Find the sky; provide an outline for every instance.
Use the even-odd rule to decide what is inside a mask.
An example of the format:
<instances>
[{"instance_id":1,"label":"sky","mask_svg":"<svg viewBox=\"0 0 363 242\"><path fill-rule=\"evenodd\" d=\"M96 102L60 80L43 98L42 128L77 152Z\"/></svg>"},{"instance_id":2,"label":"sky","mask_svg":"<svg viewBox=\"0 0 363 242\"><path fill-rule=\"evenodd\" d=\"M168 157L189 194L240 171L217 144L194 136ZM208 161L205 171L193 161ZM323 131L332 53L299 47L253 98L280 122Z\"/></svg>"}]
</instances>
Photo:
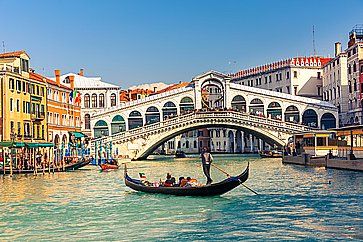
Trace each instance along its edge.
<instances>
[{"instance_id":1,"label":"sky","mask_svg":"<svg viewBox=\"0 0 363 242\"><path fill-rule=\"evenodd\" d=\"M3 41L6 51L25 50L31 57L30 65L36 72L49 76L54 76L54 69L60 69L62 73L78 72L80 68L84 68L86 76L101 76L103 80L126 88L133 85L156 82L173 83L181 81L190 81L193 77L211 69L227 73L296 56L307 56L313 54L313 44L312 30L314 24L316 53L325 56L334 56L334 43L338 41L346 48L349 32L355 24L363 24L363 0L338 1L330 0L300 1L296 0L280 1L206 0L104 0L51 0L0 0L1 24L0 30L1 52L3 52Z\"/></svg>"}]
</instances>

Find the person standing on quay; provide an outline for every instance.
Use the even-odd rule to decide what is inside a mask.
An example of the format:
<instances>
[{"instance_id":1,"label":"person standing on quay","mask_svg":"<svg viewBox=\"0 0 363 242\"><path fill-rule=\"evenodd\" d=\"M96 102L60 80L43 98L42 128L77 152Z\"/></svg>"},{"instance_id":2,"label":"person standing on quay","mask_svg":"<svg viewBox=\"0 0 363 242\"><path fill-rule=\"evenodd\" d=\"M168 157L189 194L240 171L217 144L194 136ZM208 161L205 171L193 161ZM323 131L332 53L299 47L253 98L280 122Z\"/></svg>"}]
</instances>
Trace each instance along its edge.
<instances>
[{"instance_id":1,"label":"person standing on quay","mask_svg":"<svg viewBox=\"0 0 363 242\"><path fill-rule=\"evenodd\" d=\"M207 185L211 184L213 180L211 179L210 174L210 167L213 160L213 158L212 156L209 152L207 147L204 147L201 154L202 165L203 167L203 171L207 179Z\"/></svg>"}]
</instances>

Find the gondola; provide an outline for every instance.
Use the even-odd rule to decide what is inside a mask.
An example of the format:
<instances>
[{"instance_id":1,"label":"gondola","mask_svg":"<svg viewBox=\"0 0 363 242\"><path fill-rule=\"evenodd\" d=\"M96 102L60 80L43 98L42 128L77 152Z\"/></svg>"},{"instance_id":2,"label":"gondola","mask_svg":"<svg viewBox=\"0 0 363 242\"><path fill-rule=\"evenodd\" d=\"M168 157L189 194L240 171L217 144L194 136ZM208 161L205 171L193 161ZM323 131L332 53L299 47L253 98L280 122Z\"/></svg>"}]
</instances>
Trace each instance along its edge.
<instances>
[{"instance_id":1,"label":"gondola","mask_svg":"<svg viewBox=\"0 0 363 242\"><path fill-rule=\"evenodd\" d=\"M175 154L175 158L186 158L186 155L184 151L177 150Z\"/></svg>"},{"instance_id":2,"label":"gondola","mask_svg":"<svg viewBox=\"0 0 363 242\"><path fill-rule=\"evenodd\" d=\"M282 158L282 156L283 156L281 151L266 151L268 152L264 151L265 152L261 151L259 154L261 158Z\"/></svg>"},{"instance_id":3,"label":"gondola","mask_svg":"<svg viewBox=\"0 0 363 242\"><path fill-rule=\"evenodd\" d=\"M107 163L105 164L101 164L100 167L102 171L113 170L115 170L119 168L119 166L117 165L111 164L107 164Z\"/></svg>"},{"instance_id":4,"label":"gondola","mask_svg":"<svg viewBox=\"0 0 363 242\"><path fill-rule=\"evenodd\" d=\"M64 171L62 167L58 167L54 168L54 172L65 172L74 171L79 169L89 164L90 163L90 159L88 159L82 158L79 162L68 164L64 166ZM13 174L29 174L34 173L34 169L21 170L19 169L13 169ZM38 168L37 171L37 173L41 173L43 172L43 168ZM6 169L5 170L5 174L10 174L10 169L8 168ZM0 169L0 175L3 175L4 173L4 169ZM47 166L44 170L46 172L50 171L49 170ZM53 167L51 167L50 169L52 173L53 171Z\"/></svg>"},{"instance_id":5,"label":"gondola","mask_svg":"<svg viewBox=\"0 0 363 242\"><path fill-rule=\"evenodd\" d=\"M125 185L129 187L134 190L149 193L158 193L171 195L182 196L214 196L223 194L230 191L246 181L249 175L249 163L246 169L240 175L236 176L229 177L222 181L217 183L213 183L209 185L194 187L156 187L144 185L141 180L134 179L128 176L127 171L126 164L125 167L125 174L124 172Z\"/></svg>"}]
</instances>

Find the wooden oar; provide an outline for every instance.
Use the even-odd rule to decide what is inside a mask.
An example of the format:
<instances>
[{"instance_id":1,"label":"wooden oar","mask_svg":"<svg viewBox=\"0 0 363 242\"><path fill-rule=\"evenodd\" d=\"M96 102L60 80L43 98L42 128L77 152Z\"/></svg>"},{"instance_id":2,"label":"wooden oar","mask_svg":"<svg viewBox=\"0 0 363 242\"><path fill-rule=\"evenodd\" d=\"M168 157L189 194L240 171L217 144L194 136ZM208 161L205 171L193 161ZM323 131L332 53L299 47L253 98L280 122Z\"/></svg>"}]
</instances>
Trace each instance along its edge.
<instances>
[{"instance_id":1,"label":"wooden oar","mask_svg":"<svg viewBox=\"0 0 363 242\"><path fill-rule=\"evenodd\" d=\"M211 165L220 171L225 174L229 177L231 177L229 174L217 166L212 163L211 164ZM259 194L244 184L242 182L241 185L242 185L249 190L257 195L259 195Z\"/></svg>"}]
</instances>

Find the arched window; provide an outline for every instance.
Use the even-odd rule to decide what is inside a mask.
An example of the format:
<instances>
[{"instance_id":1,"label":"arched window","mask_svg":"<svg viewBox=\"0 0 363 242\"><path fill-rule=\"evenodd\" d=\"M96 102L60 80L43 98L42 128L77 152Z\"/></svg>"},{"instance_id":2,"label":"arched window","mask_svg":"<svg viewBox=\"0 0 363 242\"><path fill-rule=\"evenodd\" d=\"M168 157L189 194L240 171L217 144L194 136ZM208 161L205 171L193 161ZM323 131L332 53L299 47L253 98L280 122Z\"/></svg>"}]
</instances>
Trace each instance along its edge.
<instances>
[{"instance_id":1,"label":"arched window","mask_svg":"<svg viewBox=\"0 0 363 242\"><path fill-rule=\"evenodd\" d=\"M90 114L85 114L84 121L85 125L85 129L90 129L91 128L90 125Z\"/></svg>"},{"instance_id":2,"label":"arched window","mask_svg":"<svg viewBox=\"0 0 363 242\"><path fill-rule=\"evenodd\" d=\"M182 98L180 103L179 105L180 109L180 113L183 114L188 112L192 110L194 110L194 106L193 101L190 97L185 97L183 98Z\"/></svg>"},{"instance_id":3,"label":"arched window","mask_svg":"<svg viewBox=\"0 0 363 242\"><path fill-rule=\"evenodd\" d=\"M126 124L124 119L121 115L117 115L112 119L111 126L111 134L115 134L126 130Z\"/></svg>"},{"instance_id":4,"label":"arched window","mask_svg":"<svg viewBox=\"0 0 363 242\"><path fill-rule=\"evenodd\" d=\"M321 118L321 129L325 129L326 130L331 128L335 128L336 126L336 119L333 114L329 113L324 113Z\"/></svg>"},{"instance_id":5,"label":"arched window","mask_svg":"<svg viewBox=\"0 0 363 242\"><path fill-rule=\"evenodd\" d=\"M110 97L111 105L111 107L116 106L116 94L114 93L112 93Z\"/></svg>"},{"instance_id":6,"label":"arched window","mask_svg":"<svg viewBox=\"0 0 363 242\"><path fill-rule=\"evenodd\" d=\"M162 110L163 116L163 120L167 120L167 119L177 115L177 110L176 106L173 102L169 101L170 102L165 103Z\"/></svg>"},{"instance_id":7,"label":"arched window","mask_svg":"<svg viewBox=\"0 0 363 242\"><path fill-rule=\"evenodd\" d=\"M96 122L94 129L94 137L97 138L104 136L108 136L109 134L109 132L107 122L104 121L104 120L100 120Z\"/></svg>"},{"instance_id":8,"label":"arched window","mask_svg":"<svg viewBox=\"0 0 363 242\"><path fill-rule=\"evenodd\" d=\"M246 112L246 101L244 97L240 95L235 96L232 100L231 105L233 110L242 112Z\"/></svg>"},{"instance_id":9,"label":"arched window","mask_svg":"<svg viewBox=\"0 0 363 242\"><path fill-rule=\"evenodd\" d=\"M92 94L92 101L91 99L92 103L92 108L97 108L97 94Z\"/></svg>"},{"instance_id":10,"label":"arched window","mask_svg":"<svg viewBox=\"0 0 363 242\"><path fill-rule=\"evenodd\" d=\"M264 105L262 101L263 100L261 100L257 98L254 99L250 102L249 111L251 115L262 116L264 116Z\"/></svg>"},{"instance_id":11,"label":"arched window","mask_svg":"<svg viewBox=\"0 0 363 242\"><path fill-rule=\"evenodd\" d=\"M146 119L146 125L159 122L160 120L160 114L159 109L154 106L149 107L146 111L145 117Z\"/></svg>"},{"instance_id":12,"label":"arched window","mask_svg":"<svg viewBox=\"0 0 363 242\"><path fill-rule=\"evenodd\" d=\"M281 120L282 118L282 110L281 105L277 102L272 102L268 105L267 112L267 117L269 117L273 119Z\"/></svg>"},{"instance_id":13,"label":"arched window","mask_svg":"<svg viewBox=\"0 0 363 242\"><path fill-rule=\"evenodd\" d=\"M129 130L137 128L143 126L143 119L141 113L138 111L132 111L129 116L128 121Z\"/></svg>"},{"instance_id":14,"label":"arched window","mask_svg":"<svg viewBox=\"0 0 363 242\"><path fill-rule=\"evenodd\" d=\"M302 118L302 123L307 126L312 127L318 128L318 118L317 114L314 110L310 109L308 109L304 111Z\"/></svg>"},{"instance_id":15,"label":"arched window","mask_svg":"<svg viewBox=\"0 0 363 242\"><path fill-rule=\"evenodd\" d=\"M287 107L284 115L285 117L285 121L288 122L299 123L300 119L300 115L299 111L297 107L293 105L291 105Z\"/></svg>"},{"instance_id":16,"label":"arched window","mask_svg":"<svg viewBox=\"0 0 363 242\"><path fill-rule=\"evenodd\" d=\"M104 96L105 97L103 93L102 92L99 96L99 107L102 108L105 106L104 100Z\"/></svg>"},{"instance_id":17,"label":"arched window","mask_svg":"<svg viewBox=\"0 0 363 242\"><path fill-rule=\"evenodd\" d=\"M84 97L84 107L86 108L90 108L90 95L89 94L85 94Z\"/></svg>"}]
</instances>

